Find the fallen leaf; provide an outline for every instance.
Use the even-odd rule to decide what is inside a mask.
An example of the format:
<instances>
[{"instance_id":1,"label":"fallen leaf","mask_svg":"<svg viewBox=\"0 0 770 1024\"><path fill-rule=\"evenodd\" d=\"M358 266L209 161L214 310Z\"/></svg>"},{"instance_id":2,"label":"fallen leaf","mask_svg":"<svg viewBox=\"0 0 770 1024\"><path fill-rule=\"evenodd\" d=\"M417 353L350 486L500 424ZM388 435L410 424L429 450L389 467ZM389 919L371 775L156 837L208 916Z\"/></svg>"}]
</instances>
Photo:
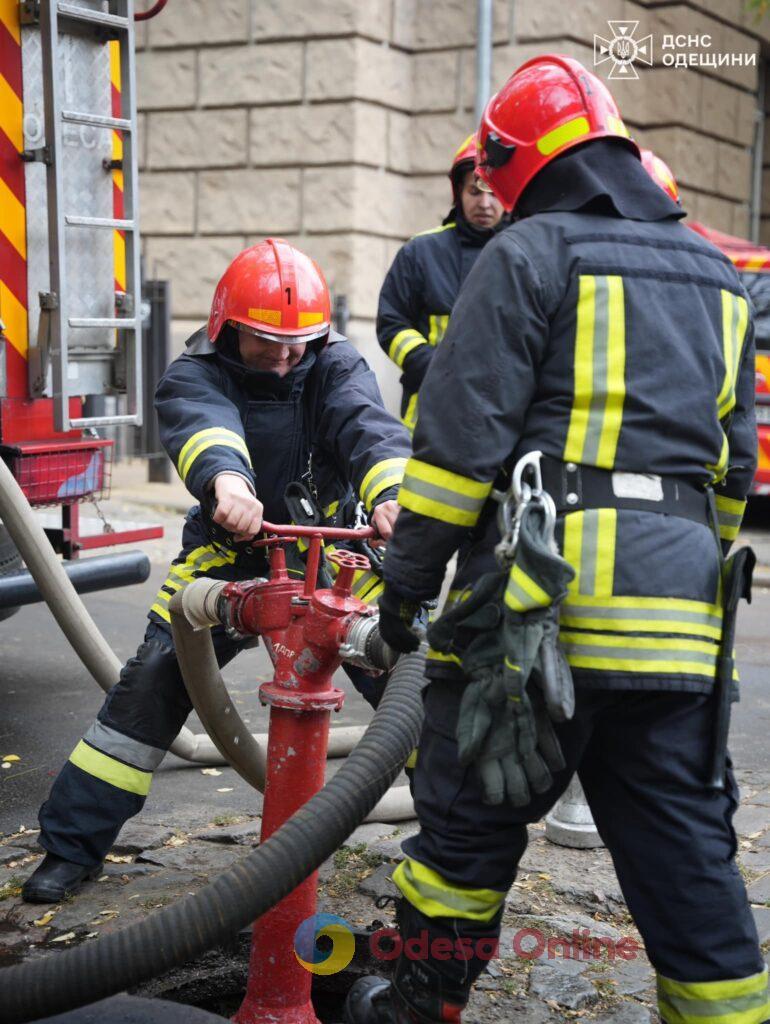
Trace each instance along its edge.
<instances>
[{"instance_id":1,"label":"fallen leaf","mask_svg":"<svg viewBox=\"0 0 770 1024\"><path fill-rule=\"evenodd\" d=\"M14 763L20 761L20 755L10 754L3 756L0 760L7 762Z\"/></svg>"},{"instance_id":2,"label":"fallen leaf","mask_svg":"<svg viewBox=\"0 0 770 1024\"><path fill-rule=\"evenodd\" d=\"M51 938L51 943L66 942L76 937L74 930L52 939Z\"/></svg>"},{"instance_id":3,"label":"fallen leaf","mask_svg":"<svg viewBox=\"0 0 770 1024\"><path fill-rule=\"evenodd\" d=\"M187 838L182 836L174 836L163 845L174 847L178 847L187 844Z\"/></svg>"},{"instance_id":4,"label":"fallen leaf","mask_svg":"<svg viewBox=\"0 0 770 1024\"><path fill-rule=\"evenodd\" d=\"M219 769L213 768L207 768L205 769L201 769L201 773L205 775L214 776L219 776L223 773Z\"/></svg>"},{"instance_id":5,"label":"fallen leaf","mask_svg":"<svg viewBox=\"0 0 770 1024\"><path fill-rule=\"evenodd\" d=\"M50 910L44 914L41 918L34 920L33 923L35 927L44 927L49 924L55 915L56 911L54 910Z\"/></svg>"},{"instance_id":6,"label":"fallen leaf","mask_svg":"<svg viewBox=\"0 0 770 1024\"><path fill-rule=\"evenodd\" d=\"M224 788L218 788L216 792L223 793L233 792L233 787L222 787Z\"/></svg>"},{"instance_id":7,"label":"fallen leaf","mask_svg":"<svg viewBox=\"0 0 770 1024\"><path fill-rule=\"evenodd\" d=\"M545 872L541 872L543 873L539 873L538 877L543 880L550 881L551 879L551 875Z\"/></svg>"},{"instance_id":8,"label":"fallen leaf","mask_svg":"<svg viewBox=\"0 0 770 1024\"><path fill-rule=\"evenodd\" d=\"M758 838L762 836L764 832L764 829L762 829L750 834L748 838L752 840Z\"/></svg>"},{"instance_id":9,"label":"fallen leaf","mask_svg":"<svg viewBox=\"0 0 770 1024\"><path fill-rule=\"evenodd\" d=\"M132 863L133 859L131 855L124 855L106 854L105 860L112 863Z\"/></svg>"}]
</instances>

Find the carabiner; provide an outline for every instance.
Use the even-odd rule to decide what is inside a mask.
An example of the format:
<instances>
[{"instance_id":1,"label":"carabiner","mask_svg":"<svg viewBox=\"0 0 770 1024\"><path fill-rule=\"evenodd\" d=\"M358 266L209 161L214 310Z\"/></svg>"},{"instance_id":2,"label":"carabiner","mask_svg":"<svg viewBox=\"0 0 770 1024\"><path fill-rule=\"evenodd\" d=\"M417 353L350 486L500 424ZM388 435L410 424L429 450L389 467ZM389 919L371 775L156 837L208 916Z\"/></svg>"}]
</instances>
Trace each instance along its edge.
<instances>
[{"instance_id":1,"label":"carabiner","mask_svg":"<svg viewBox=\"0 0 770 1024\"><path fill-rule=\"evenodd\" d=\"M519 459L515 466L512 474L511 489L517 505L528 502L533 496L542 494L543 490L541 466L542 452L538 450L526 454ZM534 487L524 480L524 474L530 469L534 476Z\"/></svg>"}]
</instances>

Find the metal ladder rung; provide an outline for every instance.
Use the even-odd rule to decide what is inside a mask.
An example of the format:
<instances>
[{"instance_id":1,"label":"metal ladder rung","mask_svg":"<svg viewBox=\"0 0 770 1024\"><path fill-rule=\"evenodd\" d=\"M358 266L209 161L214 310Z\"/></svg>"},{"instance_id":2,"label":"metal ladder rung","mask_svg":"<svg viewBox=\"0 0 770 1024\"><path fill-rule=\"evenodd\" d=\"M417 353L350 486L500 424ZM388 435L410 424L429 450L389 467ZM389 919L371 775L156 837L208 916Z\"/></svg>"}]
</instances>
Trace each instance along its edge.
<instances>
[{"instance_id":1,"label":"metal ladder rung","mask_svg":"<svg viewBox=\"0 0 770 1024\"><path fill-rule=\"evenodd\" d=\"M129 27L129 23L127 18L122 17L87 8L74 4L58 1L57 6L58 14L62 17L107 27L111 27L127 33Z\"/></svg>"},{"instance_id":2,"label":"metal ladder rung","mask_svg":"<svg viewBox=\"0 0 770 1024\"><path fill-rule=\"evenodd\" d=\"M112 228L120 230L131 231L135 230L135 221L128 219L121 219L81 216L69 215L65 215L65 221L67 225L72 226L107 228Z\"/></svg>"},{"instance_id":3,"label":"metal ladder rung","mask_svg":"<svg viewBox=\"0 0 770 1024\"><path fill-rule=\"evenodd\" d=\"M70 419L70 427L77 428L120 425L127 424L136 425L138 417L134 414L120 414L120 415L97 417L87 417Z\"/></svg>"},{"instance_id":4,"label":"metal ladder rung","mask_svg":"<svg viewBox=\"0 0 770 1024\"><path fill-rule=\"evenodd\" d=\"M101 128L125 131L131 131L131 121L126 119L99 115L86 112L82 112L66 110L61 110L61 116L62 120L70 123L83 124Z\"/></svg>"},{"instance_id":5,"label":"metal ladder rung","mask_svg":"<svg viewBox=\"0 0 770 1024\"><path fill-rule=\"evenodd\" d=\"M135 318L83 318L69 317L68 322L69 326L73 328L104 328L127 329L136 329L139 325L139 321Z\"/></svg>"}]
</instances>

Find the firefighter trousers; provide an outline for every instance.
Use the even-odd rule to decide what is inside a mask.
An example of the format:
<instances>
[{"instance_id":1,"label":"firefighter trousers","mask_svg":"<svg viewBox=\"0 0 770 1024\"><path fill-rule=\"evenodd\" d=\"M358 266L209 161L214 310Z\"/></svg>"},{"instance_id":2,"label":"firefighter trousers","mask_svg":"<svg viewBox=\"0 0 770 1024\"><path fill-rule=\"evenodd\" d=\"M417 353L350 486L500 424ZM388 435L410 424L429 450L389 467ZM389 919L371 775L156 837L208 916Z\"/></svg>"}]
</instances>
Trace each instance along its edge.
<instances>
[{"instance_id":1,"label":"firefighter trousers","mask_svg":"<svg viewBox=\"0 0 770 1024\"><path fill-rule=\"evenodd\" d=\"M705 788L714 709L708 696L685 693L578 689L575 718L556 727L568 765L549 790L522 807L484 805L475 766L460 766L454 736L463 682L436 680L425 691L426 714L412 788L422 831L402 844L406 857L393 877L415 912L408 916L411 932L424 932L428 939L454 937L472 944L499 936L504 900L527 844L527 824L537 822L549 811L577 771L603 842L611 854L621 889L657 974L660 1015L667 1022L728 1021L732 1024L758 1024L770 1019L766 971L743 881L734 859L737 843L731 819L738 805L737 786L730 766L724 793ZM470 987L484 966L484 957L444 957L434 965L450 984ZM538 946L537 934L519 940L525 953Z\"/></svg>"},{"instance_id":2,"label":"firefighter trousers","mask_svg":"<svg viewBox=\"0 0 770 1024\"><path fill-rule=\"evenodd\" d=\"M179 667L169 626L150 618L143 643L123 668L118 682L107 695L97 717L63 767L39 813L40 844L51 853L87 867L101 864L125 821L141 811L150 788L152 776L192 709ZM376 707L385 679L368 677L360 668L344 667L355 687L369 703ZM229 638L222 627L210 630L220 668L226 665L245 646Z\"/></svg>"}]
</instances>

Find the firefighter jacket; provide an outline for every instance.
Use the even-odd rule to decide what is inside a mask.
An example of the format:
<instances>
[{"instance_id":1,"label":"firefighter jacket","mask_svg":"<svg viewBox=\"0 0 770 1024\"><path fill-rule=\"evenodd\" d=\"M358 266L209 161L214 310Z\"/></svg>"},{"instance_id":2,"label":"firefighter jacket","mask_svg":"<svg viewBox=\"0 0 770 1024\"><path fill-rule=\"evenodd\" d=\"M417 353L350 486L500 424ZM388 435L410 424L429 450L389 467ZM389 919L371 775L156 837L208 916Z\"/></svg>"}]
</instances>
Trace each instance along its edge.
<instances>
[{"instance_id":1,"label":"firefighter jacket","mask_svg":"<svg viewBox=\"0 0 770 1024\"><path fill-rule=\"evenodd\" d=\"M500 466L536 449L556 459L618 472L683 478L699 486L715 485L720 535L727 542L736 536L755 468L753 336L746 295L728 259L673 218L647 222L588 212L552 212L534 215L507 228L482 253L459 296L447 334L421 390L419 421L399 497L402 511L385 559L385 582L406 597L424 599L438 594L449 557L459 548L458 568L450 597L454 599L483 572L496 568L492 549L499 538L495 516L487 514L489 494ZM577 572L561 610L560 637L577 683L594 687L707 691L713 682L721 628L720 551L710 526L673 515L615 507L579 510L562 518L557 534L564 555ZM435 654L429 662L431 675L456 674L458 665Z\"/></svg>"},{"instance_id":2,"label":"firefighter jacket","mask_svg":"<svg viewBox=\"0 0 770 1024\"><path fill-rule=\"evenodd\" d=\"M417 418L417 393L434 353L446 330L450 314L461 286L483 247L496 233L495 229L476 229L456 213L441 226L416 235L399 250L387 274L380 293L377 320L377 335L381 348L403 372L400 381L403 388L401 411L403 421L412 432Z\"/></svg>"},{"instance_id":3,"label":"firefighter jacket","mask_svg":"<svg viewBox=\"0 0 770 1024\"><path fill-rule=\"evenodd\" d=\"M363 358L346 339L332 333L330 343L317 352L309 347L301 361L286 377L253 371L209 342L204 328L190 338L186 351L169 366L158 385L155 398L161 441L191 494L206 506L207 491L215 477L224 471L243 475L253 486L268 522L283 523L290 520L284 498L287 483L303 479L316 499L326 525L351 525L359 497L369 512L379 503L395 497L411 447L407 430L385 410L374 375ZM237 545L237 552L206 543L206 514L196 507L187 518L196 528L198 554L211 570L239 561L247 577L258 558L264 575L263 549L254 549L253 566L248 563L253 550ZM353 587L358 596L365 598L362 587L380 583L365 572Z\"/></svg>"}]
</instances>

